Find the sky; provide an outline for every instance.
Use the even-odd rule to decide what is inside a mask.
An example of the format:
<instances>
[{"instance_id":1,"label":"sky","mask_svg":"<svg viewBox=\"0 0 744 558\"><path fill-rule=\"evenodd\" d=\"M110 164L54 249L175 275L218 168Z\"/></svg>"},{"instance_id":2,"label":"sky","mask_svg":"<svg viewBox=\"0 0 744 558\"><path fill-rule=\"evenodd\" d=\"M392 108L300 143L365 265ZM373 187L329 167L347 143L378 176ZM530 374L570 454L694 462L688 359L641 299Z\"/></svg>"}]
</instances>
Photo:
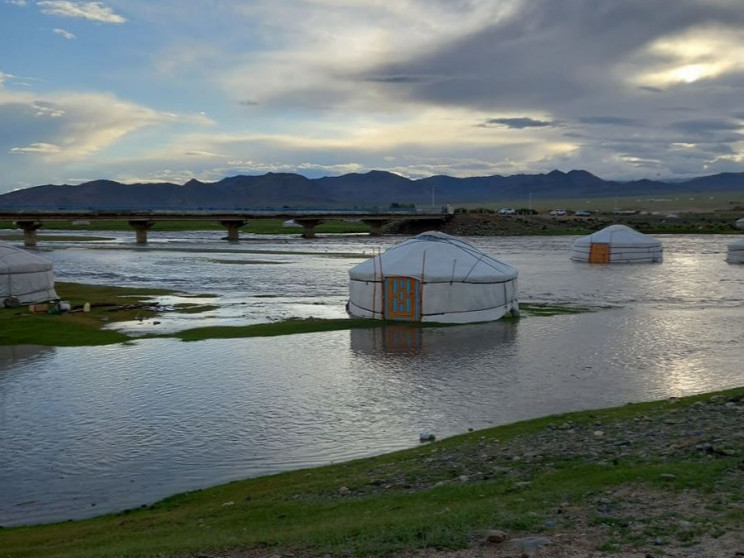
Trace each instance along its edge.
<instances>
[{"instance_id":1,"label":"sky","mask_svg":"<svg viewBox=\"0 0 744 558\"><path fill-rule=\"evenodd\" d=\"M457 177L586 170L606 179L682 179L725 172L744 172L744 2L738 0L111 0L100 2L68 0L0 0L0 193L42 184L74 184L97 179L138 182L216 181L229 175L291 172L316 177L384 169L413 179L442 174Z\"/></svg>"}]
</instances>

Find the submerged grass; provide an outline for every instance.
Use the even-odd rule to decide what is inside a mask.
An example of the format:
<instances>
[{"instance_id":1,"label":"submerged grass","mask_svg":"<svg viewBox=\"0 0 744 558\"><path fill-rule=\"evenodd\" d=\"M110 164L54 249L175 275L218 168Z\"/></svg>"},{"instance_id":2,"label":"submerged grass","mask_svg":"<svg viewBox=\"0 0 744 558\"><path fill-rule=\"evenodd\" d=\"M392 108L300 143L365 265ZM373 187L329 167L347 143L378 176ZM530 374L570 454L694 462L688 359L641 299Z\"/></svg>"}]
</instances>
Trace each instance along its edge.
<instances>
[{"instance_id":1,"label":"submerged grass","mask_svg":"<svg viewBox=\"0 0 744 558\"><path fill-rule=\"evenodd\" d=\"M369 329L378 328L393 324L402 327L420 328L425 327L446 327L446 324L408 324L400 326L400 322L392 322L380 320L362 319L322 319L314 318L300 319L296 318L272 323L256 324L241 326L213 326L190 329L167 335L167 337L175 337L185 341L196 341L210 339L243 338L248 337L264 337L294 334L334 331L352 329Z\"/></svg>"},{"instance_id":2,"label":"submerged grass","mask_svg":"<svg viewBox=\"0 0 744 558\"><path fill-rule=\"evenodd\" d=\"M676 400L629 405L620 408L572 413L526 421L462 435L396 453L329 466L247 480L177 495L146 507L89 520L0 530L0 555L9 558L37 556L61 557L176 556L210 555L232 549L257 549L268 555L382 555L425 548L456 549L471 546L485 529L496 528L513 533L552 533L549 523L559 509L593 508L601 495L613 493L620 487L633 487L652 498L669 498L685 493L726 494L719 513L705 518L705 535L722 533L739 525L743 508L734 506L741 456L737 452L713 460L695 456L629 457L611 463L582 461L559 451L532 462L499 455L498 447L511 443L530 447L530 440L551 431L555 424L591 425L601 423L606 429L620 421L647 420L663 421L671 413L709 399L710 394ZM604 547L611 549L636 537L641 546L662 536L693 541L702 532L680 527L680 517L672 509L655 518L630 517L593 511L588 525L604 524L609 535ZM693 525L700 520L692 509L683 519ZM744 397L744 388L722 392L728 396Z\"/></svg>"},{"instance_id":3,"label":"submerged grass","mask_svg":"<svg viewBox=\"0 0 744 558\"><path fill-rule=\"evenodd\" d=\"M525 303L520 305L520 312L527 314L525 315L544 316L550 316L568 314L577 314L591 312L597 310L594 308L584 307L564 305L547 304L539 303Z\"/></svg>"}]
</instances>

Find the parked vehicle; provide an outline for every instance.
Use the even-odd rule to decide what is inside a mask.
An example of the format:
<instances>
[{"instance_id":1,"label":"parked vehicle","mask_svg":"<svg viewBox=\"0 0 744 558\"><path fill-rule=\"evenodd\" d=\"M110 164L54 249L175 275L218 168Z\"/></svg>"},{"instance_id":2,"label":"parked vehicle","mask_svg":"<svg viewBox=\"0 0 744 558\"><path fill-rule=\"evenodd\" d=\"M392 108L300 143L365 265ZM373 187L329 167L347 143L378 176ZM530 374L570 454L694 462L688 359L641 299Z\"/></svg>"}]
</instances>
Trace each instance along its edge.
<instances>
[{"instance_id":1,"label":"parked vehicle","mask_svg":"<svg viewBox=\"0 0 744 558\"><path fill-rule=\"evenodd\" d=\"M568 212L564 209L555 209L550 211L549 215L554 216L566 216Z\"/></svg>"},{"instance_id":2,"label":"parked vehicle","mask_svg":"<svg viewBox=\"0 0 744 558\"><path fill-rule=\"evenodd\" d=\"M574 212L574 215L578 217L587 217L591 216L591 212L586 210L579 210Z\"/></svg>"},{"instance_id":3,"label":"parked vehicle","mask_svg":"<svg viewBox=\"0 0 744 558\"><path fill-rule=\"evenodd\" d=\"M498 212L499 215L516 215L516 210L512 208L501 208Z\"/></svg>"}]
</instances>

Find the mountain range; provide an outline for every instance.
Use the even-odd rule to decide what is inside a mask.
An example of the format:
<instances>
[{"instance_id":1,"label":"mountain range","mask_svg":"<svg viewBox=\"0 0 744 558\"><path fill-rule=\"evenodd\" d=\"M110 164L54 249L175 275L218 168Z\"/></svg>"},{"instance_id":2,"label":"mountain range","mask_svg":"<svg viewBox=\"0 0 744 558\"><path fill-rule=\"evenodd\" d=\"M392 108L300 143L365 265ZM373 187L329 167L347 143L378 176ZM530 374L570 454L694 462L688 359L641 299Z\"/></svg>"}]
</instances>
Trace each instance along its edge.
<instances>
[{"instance_id":1,"label":"mountain range","mask_svg":"<svg viewBox=\"0 0 744 558\"><path fill-rule=\"evenodd\" d=\"M17 208L124 208L141 209L146 208L211 209L276 208L388 207L392 204L441 205L512 202L531 199L574 199L621 196L659 196L684 195L744 190L744 173L725 173L695 178L679 182L667 182L647 179L624 182L604 180L584 170L554 171L548 173L458 178L442 175L413 180L385 171L374 171L313 179L290 173L269 173L262 175L238 175L215 182L203 182L193 179L182 185L171 183L147 183L125 184L108 180L97 180L76 185L44 185L13 191L0 196L0 208L8 209Z\"/></svg>"}]
</instances>

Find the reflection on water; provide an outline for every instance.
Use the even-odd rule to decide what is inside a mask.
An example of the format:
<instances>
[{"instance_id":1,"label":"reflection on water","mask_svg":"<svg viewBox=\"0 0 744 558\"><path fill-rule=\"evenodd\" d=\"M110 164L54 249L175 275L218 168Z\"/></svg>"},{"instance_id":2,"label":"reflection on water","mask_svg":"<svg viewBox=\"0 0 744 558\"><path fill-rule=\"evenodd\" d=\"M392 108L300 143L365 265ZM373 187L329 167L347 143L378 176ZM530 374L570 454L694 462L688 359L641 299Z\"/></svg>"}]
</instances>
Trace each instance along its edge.
<instances>
[{"instance_id":1,"label":"reflection on water","mask_svg":"<svg viewBox=\"0 0 744 558\"><path fill-rule=\"evenodd\" d=\"M495 346L514 341L517 331L516 323L509 321L499 321L488 323L451 326L440 328L421 328L404 325L390 325L373 329L359 329L350 331L351 349L355 356L361 357L370 356L377 359L392 355L420 355L422 359L431 357L438 358L452 352L476 354L485 351L493 351Z\"/></svg>"},{"instance_id":2,"label":"reflection on water","mask_svg":"<svg viewBox=\"0 0 744 558\"><path fill-rule=\"evenodd\" d=\"M254 339L215 340L187 343L166 339L139 340L129 345L75 348L0 347L0 526L85 517L153 502L170 494L246 477L371 455L415 445L422 430L433 431L439 438L478 428L566 411L602 407L732 387L743 383L740 349L744 336L744 266L729 266L710 244L721 240L695 237L665 240L665 262L657 266L592 266L568 261L569 238L473 239L476 245L520 269L521 300L605 306L596 312L437 328L392 327ZM72 244L51 251L60 279L175 288L191 295L212 292L218 296L197 300L220 308L193 318L199 325L269 321L291 316L343 316L349 269L355 260L328 255L371 252L379 240L357 237L292 246L293 253L281 254L279 242L268 242L257 261L278 258L285 265L226 265L218 262L261 245L241 244L216 258L209 252L216 242L178 239L144 250L119 245L118 250L90 249Z\"/></svg>"},{"instance_id":3,"label":"reflection on water","mask_svg":"<svg viewBox=\"0 0 744 558\"><path fill-rule=\"evenodd\" d=\"M31 345L7 346L0 345L0 373L12 370L18 365L31 363L49 353L54 352L55 348Z\"/></svg>"}]
</instances>

